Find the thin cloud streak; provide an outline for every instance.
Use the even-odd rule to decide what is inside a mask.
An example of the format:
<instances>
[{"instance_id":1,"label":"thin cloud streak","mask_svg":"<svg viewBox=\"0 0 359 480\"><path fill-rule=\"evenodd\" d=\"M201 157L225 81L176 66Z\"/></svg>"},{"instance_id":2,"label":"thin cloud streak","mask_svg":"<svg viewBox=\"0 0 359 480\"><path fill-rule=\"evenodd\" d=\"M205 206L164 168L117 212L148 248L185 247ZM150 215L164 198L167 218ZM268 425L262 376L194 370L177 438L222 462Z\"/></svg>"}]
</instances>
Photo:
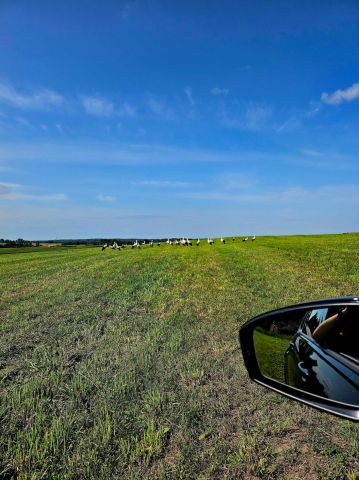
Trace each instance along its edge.
<instances>
[{"instance_id":1,"label":"thin cloud streak","mask_svg":"<svg viewBox=\"0 0 359 480\"><path fill-rule=\"evenodd\" d=\"M188 182L179 181L163 180L141 180L143 181L133 182L133 185L143 187L167 188L187 188L196 186L195 184Z\"/></svg>"},{"instance_id":2,"label":"thin cloud streak","mask_svg":"<svg viewBox=\"0 0 359 480\"><path fill-rule=\"evenodd\" d=\"M57 142L50 143L36 142L19 144L15 143L2 144L0 148L0 169L2 163L7 168L12 168L14 163L23 165L29 162L33 163L56 163L63 164L122 165L134 166L141 165L165 165L191 163L225 163L246 164L254 162L271 162L328 168L335 170L358 170L358 156L336 153L323 153L322 159L311 157L300 152L290 153L271 153L260 151L241 150L232 152L197 149L189 149L157 144L113 144L91 143L77 144Z\"/></svg>"},{"instance_id":3,"label":"thin cloud streak","mask_svg":"<svg viewBox=\"0 0 359 480\"><path fill-rule=\"evenodd\" d=\"M5 103L13 107L25 110L48 110L60 107L63 105L64 99L62 95L53 90L42 88L31 93L23 93L19 91L12 86L4 83L0 83L0 102Z\"/></svg>"},{"instance_id":4,"label":"thin cloud streak","mask_svg":"<svg viewBox=\"0 0 359 480\"><path fill-rule=\"evenodd\" d=\"M184 198L203 200L207 200L229 202L254 203L282 203L286 204L300 201L303 202L311 202L315 200L327 200L331 203L342 203L359 204L359 186L353 185L344 185L338 186L328 185L313 190L309 190L302 187L294 187L278 191L258 191L254 193L234 194L223 192L191 192L177 194Z\"/></svg>"},{"instance_id":5,"label":"thin cloud streak","mask_svg":"<svg viewBox=\"0 0 359 480\"><path fill-rule=\"evenodd\" d=\"M195 102L194 103L193 93L191 88L187 86L184 90L186 96L190 104L193 106Z\"/></svg>"},{"instance_id":6,"label":"thin cloud streak","mask_svg":"<svg viewBox=\"0 0 359 480\"><path fill-rule=\"evenodd\" d=\"M27 190L25 186L13 183L1 182L0 185L0 200L7 200L11 201L24 200L47 201L64 201L69 198L63 193L51 194L33 194L24 192L23 190Z\"/></svg>"}]
</instances>

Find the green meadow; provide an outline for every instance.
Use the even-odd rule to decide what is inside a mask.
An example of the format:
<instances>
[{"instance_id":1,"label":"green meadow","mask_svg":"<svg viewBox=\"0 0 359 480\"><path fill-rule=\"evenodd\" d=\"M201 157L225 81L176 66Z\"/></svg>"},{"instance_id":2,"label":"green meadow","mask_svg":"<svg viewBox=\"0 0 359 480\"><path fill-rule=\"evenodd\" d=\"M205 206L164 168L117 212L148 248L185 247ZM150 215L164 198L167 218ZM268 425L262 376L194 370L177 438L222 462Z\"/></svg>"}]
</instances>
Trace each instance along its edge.
<instances>
[{"instance_id":1,"label":"green meadow","mask_svg":"<svg viewBox=\"0 0 359 480\"><path fill-rule=\"evenodd\" d=\"M250 381L244 367L238 340L239 327L248 319L267 310L311 299L359 294L359 234L309 236L259 237L255 242L227 241L226 245L201 243L200 247L160 246L114 251L91 247L0 249L0 479L72 479L318 479L356 479L359 475L359 425L318 411L285 398Z\"/></svg>"}]
</instances>

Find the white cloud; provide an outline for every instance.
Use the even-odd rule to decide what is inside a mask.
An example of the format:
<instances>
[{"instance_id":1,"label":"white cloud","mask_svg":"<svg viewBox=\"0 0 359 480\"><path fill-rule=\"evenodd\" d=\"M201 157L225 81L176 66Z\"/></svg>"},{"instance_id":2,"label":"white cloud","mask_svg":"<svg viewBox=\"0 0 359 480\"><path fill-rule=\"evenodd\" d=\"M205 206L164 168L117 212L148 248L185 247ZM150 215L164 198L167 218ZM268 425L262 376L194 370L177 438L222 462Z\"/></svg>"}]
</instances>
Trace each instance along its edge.
<instances>
[{"instance_id":1,"label":"white cloud","mask_svg":"<svg viewBox=\"0 0 359 480\"><path fill-rule=\"evenodd\" d=\"M108 117L112 115L114 110L114 105L110 102L103 98L94 96L84 96L86 95L80 97L84 108L87 113L91 115L102 117Z\"/></svg>"},{"instance_id":2,"label":"white cloud","mask_svg":"<svg viewBox=\"0 0 359 480\"><path fill-rule=\"evenodd\" d=\"M175 120L176 116L172 109L169 108L164 100L159 99L153 96L152 96L147 100L147 105L151 113L162 120L168 121L172 121Z\"/></svg>"},{"instance_id":3,"label":"white cloud","mask_svg":"<svg viewBox=\"0 0 359 480\"><path fill-rule=\"evenodd\" d=\"M185 188L192 187L195 185L192 183L179 181L161 180L141 180L143 181L134 182L134 185L138 186L166 188Z\"/></svg>"},{"instance_id":4,"label":"white cloud","mask_svg":"<svg viewBox=\"0 0 359 480\"><path fill-rule=\"evenodd\" d=\"M47 201L62 201L67 200L67 196L63 193L53 194L38 194L26 193L26 187L18 184L13 183L1 182L0 185L0 199L15 201L13 200L24 200Z\"/></svg>"},{"instance_id":5,"label":"white cloud","mask_svg":"<svg viewBox=\"0 0 359 480\"><path fill-rule=\"evenodd\" d=\"M20 92L10 85L0 83L0 102L3 102L16 108L25 109L48 110L62 106L64 100L63 96L53 90L45 89L40 89L31 93L26 94Z\"/></svg>"},{"instance_id":6,"label":"white cloud","mask_svg":"<svg viewBox=\"0 0 359 480\"><path fill-rule=\"evenodd\" d=\"M345 101L350 102L358 98L359 98L359 83L355 83L349 87L344 90L338 89L334 93L330 94L324 91L321 97L322 102L331 105L339 105Z\"/></svg>"},{"instance_id":7,"label":"white cloud","mask_svg":"<svg viewBox=\"0 0 359 480\"><path fill-rule=\"evenodd\" d=\"M131 118L135 118L137 115L137 111L136 107L133 106L126 102L120 107L119 112L118 112L120 116L128 117Z\"/></svg>"},{"instance_id":8,"label":"white cloud","mask_svg":"<svg viewBox=\"0 0 359 480\"><path fill-rule=\"evenodd\" d=\"M97 199L102 202L114 202L116 199L117 198L111 195L107 195L99 194L98 196L97 194Z\"/></svg>"},{"instance_id":9,"label":"white cloud","mask_svg":"<svg viewBox=\"0 0 359 480\"><path fill-rule=\"evenodd\" d=\"M229 94L229 89L225 88L221 88L215 87L211 89L210 93L215 96L225 96Z\"/></svg>"},{"instance_id":10,"label":"white cloud","mask_svg":"<svg viewBox=\"0 0 359 480\"><path fill-rule=\"evenodd\" d=\"M184 92L189 102L192 106L194 105L194 101L192 89L188 86L184 89Z\"/></svg>"}]
</instances>

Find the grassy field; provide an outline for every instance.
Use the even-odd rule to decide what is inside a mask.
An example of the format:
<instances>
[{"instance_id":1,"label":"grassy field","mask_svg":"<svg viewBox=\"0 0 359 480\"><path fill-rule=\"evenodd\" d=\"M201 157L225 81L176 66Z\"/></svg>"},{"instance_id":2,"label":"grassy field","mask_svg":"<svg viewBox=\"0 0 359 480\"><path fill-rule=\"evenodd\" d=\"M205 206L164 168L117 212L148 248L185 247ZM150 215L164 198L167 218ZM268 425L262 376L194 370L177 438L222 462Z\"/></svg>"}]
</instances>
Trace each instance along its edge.
<instances>
[{"instance_id":1,"label":"grassy field","mask_svg":"<svg viewBox=\"0 0 359 480\"><path fill-rule=\"evenodd\" d=\"M165 246L144 249L101 252L99 248L72 248L13 250L0 250L1 323L0 346L0 479L207 479L355 479L359 473L359 425L320 412L284 398L249 381L243 363L238 340L238 327L249 318L266 310L310 299L359 293L359 234L259 238L255 241L187 247Z\"/></svg>"}]
</instances>

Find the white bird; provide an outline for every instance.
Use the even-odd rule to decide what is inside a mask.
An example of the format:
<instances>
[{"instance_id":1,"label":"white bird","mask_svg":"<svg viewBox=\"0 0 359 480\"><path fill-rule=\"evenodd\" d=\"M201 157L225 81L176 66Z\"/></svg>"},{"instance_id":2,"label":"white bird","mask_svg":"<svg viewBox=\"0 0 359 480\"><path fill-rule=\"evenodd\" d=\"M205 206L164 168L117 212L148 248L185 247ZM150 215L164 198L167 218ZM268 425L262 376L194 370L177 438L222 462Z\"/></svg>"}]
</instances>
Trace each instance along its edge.
<instances>
[{"instance_id":1,"label":"white bird","mask_svg":"<svg viewBox=\"0 0 359 480\"><path fill-rule=\"evenodd\" d=\"M151 240L150 243L150 247L153 247L153 240Z\"/></svg>"},{"instance_id":2,"label":"white bird","mask_svg":"<svg viewBox=\"0 0 359 480\"><path fill-rule=\"evenodd\" d=\"M188 238L187 236L186 240L187 246L192 246L192 243Z\"/></svg>"},{"instance_id":3,"label":"white bird","mask_svg":"<svg viewBox=\"0 0 359 480\"><path fill-rule=\"evenodd\" d=\"M107 247L108 246L106 242L105 244L102 245L102 251L104 251Z\"/></svg>"},{"instance_id":4,"label":"white bird","mask_svg":"<svg viewBox=\"0 0 359 480\"><path fill-rule=\"evenodd\" d=\"M176 239L175 242L176 245L179 245L180 243L180 241Z\"/></svg>"},{"instance_id":5,"label":"white bird","mask_svg":"<svg viewBox=\"0 0 359 480\"><path fill-rule=\"evenodd\" d=\"M166 242L166 244L170 244L170 240L169 238Z\"/></svg>"},{"instance_id":6,"label":"white bird","mask_svg":"<svg viewBox=\"0 0 359 480\"><path fill-rule=\"evenodd\" d=\"M244 242L248 241L248 237L245 237L245 239L244 237L242 241Z\"/></svg>"},{"instance_id":7,"label":"white bird","mask_svg":"<svg viewBox=\"0 0 359 480\"><path fill-rule=\"evenodd\" d=\"M200 239L197 239L196 245L199 246L200 244Z\"/></svg>"},{"instance_id":8,"label":"white bird","mask_svg":"<svg viewBox=\"0 0 359 480\"><path fill-rule=\"evenodd\" d=\"M222 236L220 240L222 244L225 244L226 243L224 238Z\"/></svg>"},{"instance_id":9,"label":"white bird","mask_svg":"<svg viewBox=\"0 0 359 480\"><path fill-rule=\"evenodd\" d=\"M138 248L138 249L142 247L140 245L138 241L139 240L135 240L135 242L133 244L131 248Z\"/></svg>"},{"instance_id":10,"label":"white bird","mask_svg":"<svg viewBox=\"0 0 359 480\"><path fill-rule=\"evenodd\" d=\"M256 236L255 235L252 237L252 241L255 241L256 240Z\"/></svg>"},{"instance_id":11,"label":"white bird","mask_svg":"<svg viewBox=\"0 0 359 480\"><path fill-rule=\"evenodd\" d=\"M208 238L208 240L207 240L209 245L210 245L214 244L214 240L210 238Z\"/></svg>"},{"instance_id":12,"label":"white bird","mask_svg":"<svg viewBox=\"0 0 359 480\"><path fill-rule=\"evenodd\" d=\"M145 239L142 243L142 245L145 245L146 243Z\"/></svg>"}]
</instances>

